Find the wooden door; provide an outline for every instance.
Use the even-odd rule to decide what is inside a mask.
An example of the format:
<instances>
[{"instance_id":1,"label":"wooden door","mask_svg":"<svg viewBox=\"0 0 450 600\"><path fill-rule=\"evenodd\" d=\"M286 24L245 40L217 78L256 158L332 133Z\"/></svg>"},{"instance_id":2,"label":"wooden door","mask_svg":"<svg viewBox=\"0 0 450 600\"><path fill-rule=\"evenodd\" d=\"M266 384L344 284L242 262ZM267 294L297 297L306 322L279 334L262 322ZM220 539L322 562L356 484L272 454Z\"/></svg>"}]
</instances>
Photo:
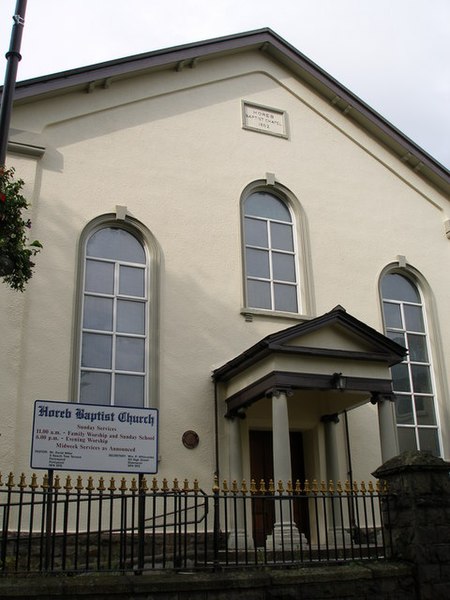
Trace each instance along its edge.
<instances>
[{"instance_id":1,"label":"wooden door","mask_svg":"<svg viewBox=\"0 0 450 600\"><path fill-rule=\"evenodd\" d=\"M252 430L249 432L250 450L250 460L251 478L255 480L258 490L262 478L268 488L269 479L273 479L273 456L272 431L262 431ZM257 547L263 546L267 536L272 532L275 520L275 513L273 501L267 499L259 498L252 501L252 515L253 537L256 548Z\"/></svg>"},{"instance_id":2,"label":"wooden door","mask_svg":"<svg viewBox=\"0 0 450 600\"><path fill-rule=\"evenodd\" d=\"M250 450L250 460L251 478L255 479L258 489L260 480L264 479L267 488L270 479L274 478L273 467L273 455L272 432L268 431L250 430L249 434ZM262 546L267 536L272 533L275 520L275 513L273 501L262 499L256 499L253 503L252 509L253 535L256 547ZM303 485L305 477L302 432L290 432L290 440L292 475L293 484L298 478ZM300 500L294 502L294 519L299 530L309 539L309 523L307 503Z\"/></svg>"}]
</instances>

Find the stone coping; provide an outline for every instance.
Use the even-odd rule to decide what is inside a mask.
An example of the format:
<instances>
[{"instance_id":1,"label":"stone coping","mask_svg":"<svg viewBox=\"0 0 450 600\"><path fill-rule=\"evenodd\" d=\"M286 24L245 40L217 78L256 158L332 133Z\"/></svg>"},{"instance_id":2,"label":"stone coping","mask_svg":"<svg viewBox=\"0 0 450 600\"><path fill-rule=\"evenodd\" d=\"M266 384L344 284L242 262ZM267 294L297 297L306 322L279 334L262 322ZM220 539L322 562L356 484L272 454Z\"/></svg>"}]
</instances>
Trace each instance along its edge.
<instances>
[{"instance_id":1,"label":"stone coping","mask_svg":"<svg viewBox=\"0 0 450 600\"><path fill-rule=\"evenodd\" d=\"M235 570L216 572L159 572L145 573L139 576L131 574L84 574L71 576L63 575L50 575L6 576L0 579L0 596L3 600L20 599L40 600L58 598L89 600L95 598L99 600L118 598L124 599L157 598L176 597L178 592L182 593L189 590L193 599L198 592L201 597L214 597L215 593L223 593L228 591L232 598L238 591L280 588L287 586L329 585L346 582L353 585L358 581L364 584L383 579L412 578L412 567L409 563L395 562L371 561L366 563L356 562L349 565L340 565L285 569Z\"/></svg>"},{"instance_id":2,"label":"stone coping","mask_svg":"<svg viewBox=\"0 0 450 600\"><path fill-rule=\"evenodd\" d=\"M427 452L419 451L408 451L396 456L386 462L371 474L378 479L382 479L391 474L409 471L450 471L450 463Z\"/></svg>"}]
</instances>

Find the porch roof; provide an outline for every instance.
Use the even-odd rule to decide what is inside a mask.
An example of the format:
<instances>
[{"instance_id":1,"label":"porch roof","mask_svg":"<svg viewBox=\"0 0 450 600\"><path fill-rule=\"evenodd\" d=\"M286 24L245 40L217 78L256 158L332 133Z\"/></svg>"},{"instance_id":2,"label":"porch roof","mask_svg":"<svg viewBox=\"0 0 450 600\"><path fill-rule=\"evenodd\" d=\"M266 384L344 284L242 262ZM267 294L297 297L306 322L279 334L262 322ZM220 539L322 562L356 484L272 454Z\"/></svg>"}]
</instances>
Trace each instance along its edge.
<instances>
[{"instance_id":1,"label":"porch roof","mask_svg":"<svg viewBox=\"0 0 450 600\"><path fill-rule=\"evenodd\" d=\"M227 415L231 416L269 394L275 389L332 391L337 390L346 391L346 402L337 402L341 409L361 403L361 392L366 393L366 397L376 399L380 396L392 396L392 383L389 367L401 362L406 354L406 349L346 312L342 305L321 316L267 336L251 347L213 372L213 379L223 384L227 406Z\"/></svg>"}]
</instances>

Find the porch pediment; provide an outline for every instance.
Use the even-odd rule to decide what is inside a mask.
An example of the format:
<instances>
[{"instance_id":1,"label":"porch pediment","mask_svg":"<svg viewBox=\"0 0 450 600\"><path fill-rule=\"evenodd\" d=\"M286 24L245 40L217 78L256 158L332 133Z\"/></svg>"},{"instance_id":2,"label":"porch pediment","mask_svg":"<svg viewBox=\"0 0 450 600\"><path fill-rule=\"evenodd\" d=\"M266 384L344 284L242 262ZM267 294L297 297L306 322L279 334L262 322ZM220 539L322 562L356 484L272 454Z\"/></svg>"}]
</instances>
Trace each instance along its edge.
<instances>
[{"instance_id":1,"label":"porch pediment","mask_svg":"<svg viewBox=\"0 0 450 600\"><path fill-rule=\"evenodd\" d=\"M392 394L392 387L389 367L401 361L406 353L405 349L364 323L347 313L340 305L329 312L311 320L269 335L253 346L215 371L212 375L216 381L224 384L228 413L232 414L265 396L273 387L281 387L293 390L335 390L344 388L348 392L367 392L368 396L376 394Z\"/></svg>"}]
</instances>

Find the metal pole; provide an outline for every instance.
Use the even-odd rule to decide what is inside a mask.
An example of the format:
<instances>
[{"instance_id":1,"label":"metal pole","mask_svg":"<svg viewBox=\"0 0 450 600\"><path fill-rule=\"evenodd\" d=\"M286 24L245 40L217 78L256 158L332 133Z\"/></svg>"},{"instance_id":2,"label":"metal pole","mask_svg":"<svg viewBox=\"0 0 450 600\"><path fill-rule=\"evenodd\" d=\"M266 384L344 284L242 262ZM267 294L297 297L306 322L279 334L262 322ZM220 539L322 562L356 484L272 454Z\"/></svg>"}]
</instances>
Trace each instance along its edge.
<instances>
[{"instance_id":1,"label":"metal pole","mask_svg":"<svg viewBox=\"0 0 450 600\"><path fill-rule=\"evenodd\" d=\"M17 75L18 64L21 59L20 49L24 23L27 0L17 0L15 13L13 17L14 24L12 30L9 50L6 54L7 64L0 109L0 167L5 165L6 153L8 140L12 106Z\"/></svg>"},{"instance_id":2,"label":"metal pole","mask_svg":"<svg viewBox=\"0 0 450 600\"><path fill-rule=\"evenodd\" d=\"M46 504L46 524L45 547L45 570L47 571L51 570L51 553L52 531L52 511L53 489L53 481L54 469L47 469L48 477L48 488L44 496Z\"/></svg>"},{"instance_id":3,"label":"metal pole","mask_svg":"<svg viewBox=\"0 0 450 600\"><path fill-rule=\"evenodd\" d=\"M144 567L145 553L145 514L146 492L143 488L144 475L139 472L138 479L139 483L138 498L138 564L137 571L134 573L141 575Z\"/></svg>"}]
</instances>

